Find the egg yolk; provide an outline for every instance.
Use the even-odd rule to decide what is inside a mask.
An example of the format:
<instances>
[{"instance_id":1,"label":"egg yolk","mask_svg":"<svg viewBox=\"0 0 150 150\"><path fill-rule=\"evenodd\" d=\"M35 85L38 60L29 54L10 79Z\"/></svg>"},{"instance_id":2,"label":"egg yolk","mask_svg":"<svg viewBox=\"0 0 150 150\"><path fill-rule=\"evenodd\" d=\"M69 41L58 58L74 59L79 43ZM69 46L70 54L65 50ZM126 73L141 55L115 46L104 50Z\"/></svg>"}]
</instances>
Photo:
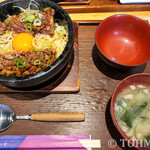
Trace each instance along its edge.
<instances>
[{"instance_id":1,"label":"egg yolk","mask_svg":"<svg viewBox=\"0 0 150 150\"><path fill-rule=\"evenodd\" d=\"M34 39L33 35L32 35L28 33L20 33L18 34L14 37L14 38L12 42L13 49L17 51L24 51L25 52L30 51L31 48L33 48L32 43L33 38Z\"/></svg>"}]
</instances>

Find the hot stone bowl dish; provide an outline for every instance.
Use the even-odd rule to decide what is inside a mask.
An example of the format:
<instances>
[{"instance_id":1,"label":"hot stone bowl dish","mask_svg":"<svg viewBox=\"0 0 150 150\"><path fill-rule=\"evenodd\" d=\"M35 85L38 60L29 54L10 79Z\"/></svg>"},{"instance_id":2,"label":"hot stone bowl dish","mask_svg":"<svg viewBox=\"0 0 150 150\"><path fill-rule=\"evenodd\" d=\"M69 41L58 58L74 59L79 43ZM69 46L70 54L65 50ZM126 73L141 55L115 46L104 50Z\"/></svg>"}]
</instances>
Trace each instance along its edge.
<instances>
[{"instance_id":1,"label":"hot stone bowl dish","mask_svg":"<svg viewBox=\"0 0 150 150\"><path fill-rule=\"evenodd\" d=\"M31 42L28 40L34 38L32 37L34 29L37 31L41 29L39 29L40 24L39 19L42 15L40 15L45 13L43 12L50 13L51 12L50 16L54 15L53 16L53 21L61 24L65 26L63 27L67 30L68 34L68 38L65 46L64 49L60 55L54 62L50 63L52 55L54 55L54 54L51 47L48 48L49 52L48 53L47 59L49 63L50 64L44 67L40 70L35 73L29 73L22 75L17 76L16 74L14 75L9 75L1 74L0 77L0 83L6 86L14 88L24 88L36 86L41 84L51 79L55 76L64 68L68 61L73 50L72 51L74 40L74 31L73 24L67 12L54 2L47 0L7 0L5 1L0 3L0 21L2 22L6 22L7 26L14 30L15 26L16 27L13 23L14 26L6 20L9 16L20 14L21 10L24 9L24 10L30 7L31 10L37 9L41 11L41 13L26 15L22 17L22 23L20 26L24 23L24 29L29 33L24 33L27 35L23 35L24 39L20 42L24 42L25 40L29 43ZM15 65L20 69L24 69L27 65L28 62L22 58L18 57L18 51L17 54L13 55L13 59L14 65ZM17 50L18 46L20 49L23 47L19 46L19 41L17 44L17 42L21 35L19 33L17 40L13 39L13 45ZM41 60L37 59L33 61L35 66L42 64L46 60ZM46 17L40 20L44 21L43 22L42 26L43 25L48 21ZM40 53L34 50L36 49L29 47L29 49L35 51L30 53ZM42 29L44 32L48 29L49 31L49 27L46 27ZM28 50L25 46L25 51ZM31 57L31 62L33 58L34 59L35 58ZM39 52L42 49L38 49ZM60 34L62 31L61 29Z\"/></svg>"}]
</instances>

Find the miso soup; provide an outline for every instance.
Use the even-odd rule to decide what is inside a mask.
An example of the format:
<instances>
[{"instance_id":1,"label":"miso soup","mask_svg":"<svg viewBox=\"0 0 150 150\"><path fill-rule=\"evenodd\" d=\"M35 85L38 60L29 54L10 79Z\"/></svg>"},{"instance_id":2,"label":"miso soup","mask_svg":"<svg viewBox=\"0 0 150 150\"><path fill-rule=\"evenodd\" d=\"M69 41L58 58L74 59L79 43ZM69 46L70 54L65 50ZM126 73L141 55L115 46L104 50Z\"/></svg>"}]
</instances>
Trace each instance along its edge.
<instances>
[{"instance_id":1,"label":"miso soup","mask_svg":"<svg viewBox=\"0 0 150 150\"><path fill-rule=\"evenodd\" d=\"M130 85L130 86L123 90L118 96L115 103L115 115L119 125L123 132L125 132L126 135L132 139L139 139L137 140L145 139L150 140L150 86L138 85Z\"/></svg>"}]
</instances>

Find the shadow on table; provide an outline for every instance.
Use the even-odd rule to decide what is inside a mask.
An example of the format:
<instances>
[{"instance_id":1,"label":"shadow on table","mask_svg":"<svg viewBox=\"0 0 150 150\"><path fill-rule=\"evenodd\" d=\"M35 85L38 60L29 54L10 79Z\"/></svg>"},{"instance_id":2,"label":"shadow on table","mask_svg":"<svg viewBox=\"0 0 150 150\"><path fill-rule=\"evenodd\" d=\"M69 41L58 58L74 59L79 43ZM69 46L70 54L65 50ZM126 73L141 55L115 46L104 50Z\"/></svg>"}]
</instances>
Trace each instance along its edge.
<instances>
[{"instance_id":1,"label":"shadow on table","mask_svg":"<svg viewBox=\"0 0 150 150\"><path fill-rule=\"evenodd\" d=\"M144 72L144 71L146 67L146 63L138 67L137 67L130 69L116 69L108 65L101 59L99 55L99 51L96 45L97 44L95 44L92 51L92 55L93 61L98 70L101 72L105 75L109 77L117 80L121 80L128 76L136 73L140 73Z\"/></svg>"},{"instance_id":2,"label":"shadow on table","mask_svg":"<svg viewBox=\"0 0 150 150\"><path fill-rule=\"evenodd\" d=\"M105 118L107 127L110 134L115 141L116 139L116 141L118 145L119 146L124 150L137 150L137 149L133 147L129 147L127 143L127 142L122 143L124 142L120 140L123 139L123 138L114 125L111 117L110 110L110 105L111 97L108 102L106 107Z\"/></svg>"}]
</instances>

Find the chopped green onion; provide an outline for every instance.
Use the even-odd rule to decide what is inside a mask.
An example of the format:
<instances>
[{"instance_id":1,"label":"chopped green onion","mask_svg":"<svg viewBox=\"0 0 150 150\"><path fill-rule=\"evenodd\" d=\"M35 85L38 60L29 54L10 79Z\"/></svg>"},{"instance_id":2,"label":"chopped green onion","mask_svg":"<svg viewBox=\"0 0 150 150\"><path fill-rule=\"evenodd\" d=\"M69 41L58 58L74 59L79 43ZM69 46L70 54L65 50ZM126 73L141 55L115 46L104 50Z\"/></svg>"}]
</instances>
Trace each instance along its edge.
<instances>
[{"instance_id":1,"label":"chopped green onion","mask_svg":"<svg viewBox=\"0 0 150 150\"><path fill-rule=\"evenodd\" d=\"M35 15L26 15L24 18L25 21L28 22L33 22L35 19Z\"/></svg>"},{"instance_id":2,"label":"chopped green onion","mask_svg":"<svg viewBox=\"0 0 150 150\"><path fill-rule=\"evenodd\" d=\"M44 10L48 11L52 8L50 7L48 7Z\"/></svg>"},{"instance_id":3,"label":"chopped green onion","mask_svg":"<svg viewBox=\"0 0 150 150\"><path fill-rule=\"evenodd\" d=\"M33 25L36 26L41 26L41 20L37 18L37 19L34 20Z\"/></svg>"},{"instance_id":4,"label":"chopped green onion","mask_svg":"<svg viewBox=\"0 0 150 150\"><path fill-rule=\"evenodd\" d=\"M137 132L136 134L137 124L134 129L133 133L137 139Z\"/></svg>"},{"instance_id":5,"label":"chopped green onion","mask_svg":"<svg viewBox=\"0 0 150 150\"><path fill-rule=\"evenodd\" d=\"M8 25L7 23L7 27L11 27L12 26L12 22L9 21Z\"/></svg>"},{"instance_id":6,"label":"chopped green onion","mask_svg":"<svg viewBox=\"0 0 150 150\"><path fill-rule=\"evenodd\" d=\"M43 49L36 49L30 48L30 50L36 51L40 51L39 52Z\"/></svg>"},{"instance_id":7,"label":"chopped green onion","mask_svg":"<svg viewBox=\"0 0 150 150\"><path fill-rule=\"evenodd\" d=\"M26 26L26 31L31 32L32 30L32 23L27 23ZM30 29L28 29L28 25L29 25Z\"/></svg>"},{"instance_id":8,"label":"chopped green onion","mask_svg":"<svg viewBox=\"0 0 150 150\"><path fill-rule=\"evenodd\" d=\"M12 56L14 57L13 61L16 65L16 66L20 68L21 67L22 68L26 66L27 64L27 62L26 61L22 62L23 61L14 55Z\"/></svg>"},{"instance_id":9,"label":"chopped green onion","mask_svg":"<svg viewBox=\"0 0 150 150\"><path fill-rule=\"evenodd\" d=\"M20 20L20 22L25 22L24 17L21 17Z\"/></svg>"},{"instance_id":10,"label":"chopped green onion","mask_svg":"<svg viewBox=\"0 0 150 150\"><path fill-rule=\"evenodd\" d=\"M9 27L13 24L12 23L9 19L5 19L4 22L4 24L8 27ZM7 20L8 22L6 25Z\"/></svg>"},{"instance_id":11,"label":"chopped green onion","mask_svg":"<svg viewBox=\"0 0 150 150\"><path fill-rule=\"evenodd\" d=\"M126 108L120 104L118 104L119 106L123 108L127 113L128 111L128 115L129 114L134 118L135 118L137 117L133 114Z\"/></svg>"},{"instance_id":12,"label":"chopped green onion","mask_svg":"<svg viewBox=\"0 0 150 150\"><path fill-rule=\"evenodd\" d=\"M52 51L52 45L51 44L50 50L49 59L48 60L48 64L50 61L50 59Z\"/></svg>"},{"instance_id":13,"label":"chopped green onion","mask_svg":"<svg viewBox=\"0 0 150 150\"><path fill-rule=\"evenodd\" d=\"M38 18L41 19L43 15L41 13L37 13Z\"/></svg>"},{"instance_id":14,"label":"chopped green onion","mask_svg":"<svg viewBox=\"0 0 150 150\"><path fill-rule=\"evenodd\" d=\"M41 63L41 61L37 59L37 60L34 61L34 65L40 65Z\"/></svg>"}]
</instances>

